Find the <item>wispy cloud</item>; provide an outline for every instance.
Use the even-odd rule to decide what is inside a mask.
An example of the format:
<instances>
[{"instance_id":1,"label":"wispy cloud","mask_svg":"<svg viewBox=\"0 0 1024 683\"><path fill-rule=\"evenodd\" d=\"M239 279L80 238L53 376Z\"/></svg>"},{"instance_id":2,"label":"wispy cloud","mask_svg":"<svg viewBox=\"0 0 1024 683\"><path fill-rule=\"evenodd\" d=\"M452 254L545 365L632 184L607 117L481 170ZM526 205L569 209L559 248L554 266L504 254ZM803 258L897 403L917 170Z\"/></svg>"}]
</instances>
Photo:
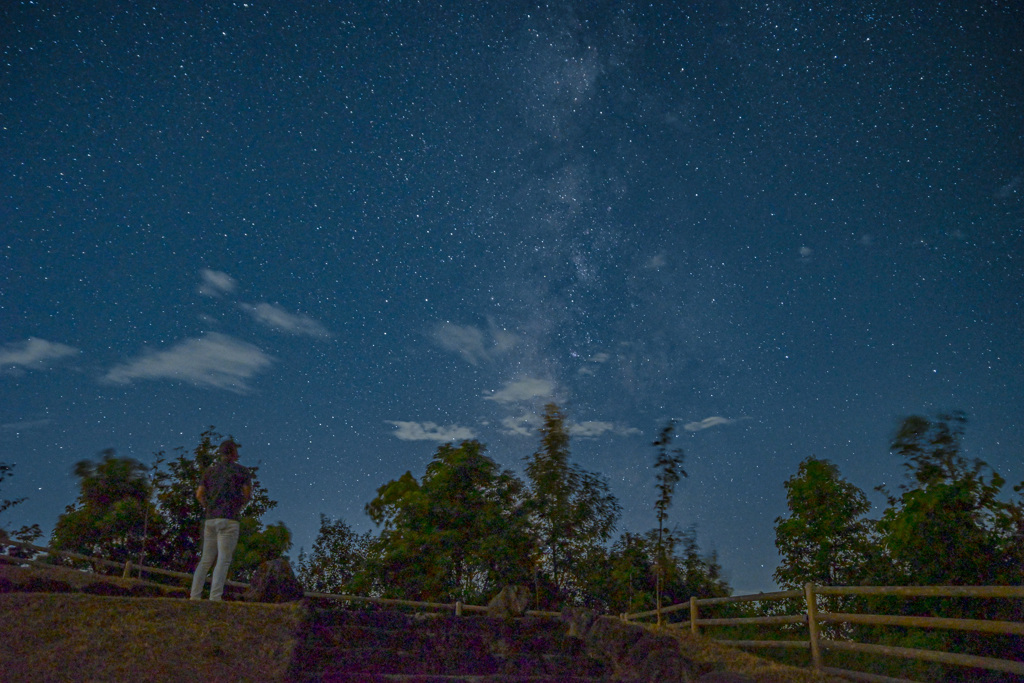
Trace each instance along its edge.
<instances>
[{"instance_id":1,"label":"wispy cloud","mask_svg":"<svg viewBox=\"0 0 1024 683\"><path fill-rule=\"evenodd\" d=\"M611 422L601 421L586 421L578 423L569 423L569 431L572 436L587 438L591 438L600 436L609 432L619 436L628 436L641 433L639 429L622 426Z\"/></svg>"},{"instance_id":2,"label":"wispy cloud","mask_svg":"<svg viewBox=\"0 0 1024 683\"><path fill-rule=\"evenodd\" d=\"M537 398L551 398L554 394L555 384L548 380L536 378L526 378L507 383L503 389L483 396L485 399L504 404L526 401Z\"/></svg>"},{"instance_id":3,"label":"wispy cloud","mask_svg":"<svg viewBox=\"0 0 1024 683\"><path fill-rule=\"evenodd\" d=\"M241 304L242 308L253 316L256 321L261 324L281 332L323 338L332 336L326 327L311 317L301 313L292 313L276 305L265 303L254 304Z\"/></svg>"},{"instance_id":4,"label":"wispy cloud","mask_svg":"<svg viewBox=\"0 0 1024 683\"><path fill-rule=\"evenodd\" d=\"M717 416L712 416L699 421L691 422L684 424L684 428L688 431L698 431L713 427L720 425L725 425L732 424L735 420Z\"/></svg>"},{"instance_id":5,"label":"wispy cloud","mask_svg":"<svg viewBox=\"0 0 1024 683\"><path fill-rule=\"evenodd\" d=\"M204 269L200 271L201 281L198 290L200 294L206 296L219 297L233 292L237 287L237 281L226 273L209 269Z\"/></svg>"},{"instance_id":6,"label":"wispy cloud","mask_svg":"<svg viewBox=\"0 0 1024 683\"><path fill-rule=\"evenodd\" d=\"M594 365L604 364L611 358L610 354L603 352L599 352L585 361L586 364L580 367L577 371L578 374L583 375L595 375L597 371Z\"/></svg>"},{"instance_id":7,"label":"wispy cloud","mask_svg":"<svg viewBox=\"0 0 1024 683\"><path fill-rule=\"evenodd\" d=\"M432 422L394 421L386 421L397 428L394 433L395 438L406 441L434 441L440 443L460 441L476 438L474 432L469 428L452 425L445 427Z\"/></svg>"},{"instance_id":8,"label":"wispy cloud","mask_svg":"<svg viewBox=\"0 0 1024 683\"><path fill-rule=\"evenodd\" d=\"M9 344L0 349L0 369L4 366L14 366L38 369L45 369L50 361L77 355L79 350L71 346L38 338L32 337L22 342Z\"/></svg>"},{"instance_id":9,"label":"wispy cloud","mask_svg":"<svg viewBox=\"0 0 1024 683\"><path fill-rule=\"evenodd\" d=\"M0 431L12 431L19 432L42 428L52 423L52 419L46 418L44 419L24 421L0 424Z\"/></svg>"},{"instance_id":10,"label":"wispy cloud","mask_svg":"<svg viewBox=\"0 0 1024 683\"><path fill-rule=\"evenodd\" d=\"M509 435L532 436L537 434L537 430L542 421L538 416L531 414L522 414L524 415L506 417L501 420L502 432Z\"/></svg>"},{"instance_id":11,"label":"wispy cloud","mask_svg":"<svg viewBox=\"0 0 1024 683\"><path fill-rule=\"evenodd\" d=\"M104 380L120 384L127 384L139 379L166 379L182 381L196 386L216 388L241 393L249 391L247 381L272 363L273 359L255 346L218 333L211 333L204 337L186 340L166 350L160 351L147 351L135 358L113 368L105 375Z\"/></svg>"},{"instance_id":12,"label":"wispy cloud","mask_svg":"<svg viewBox=\"0 0 1024 683\"><path fill-rule=\"evenodd\" d=\"M490 320L487 331L471 325L463 326L448 322L438 324L430 331L430 337L437 345L446 350L457 354L474 366L486 361L490 361L514 348L519 341L518 336L499 327Z\"/></svg>"},{"instance_id":13,"label":"wispy cloud","mask_svg":"<svg viewBox=\"0 0 1024 683\"><path fill-rule=\"evenodd\" d=\"M659 269L663 267L667 264L667 260L665 252L660 252L649 258L644 267L647 269Z\"/></svg>"}]
</instances>

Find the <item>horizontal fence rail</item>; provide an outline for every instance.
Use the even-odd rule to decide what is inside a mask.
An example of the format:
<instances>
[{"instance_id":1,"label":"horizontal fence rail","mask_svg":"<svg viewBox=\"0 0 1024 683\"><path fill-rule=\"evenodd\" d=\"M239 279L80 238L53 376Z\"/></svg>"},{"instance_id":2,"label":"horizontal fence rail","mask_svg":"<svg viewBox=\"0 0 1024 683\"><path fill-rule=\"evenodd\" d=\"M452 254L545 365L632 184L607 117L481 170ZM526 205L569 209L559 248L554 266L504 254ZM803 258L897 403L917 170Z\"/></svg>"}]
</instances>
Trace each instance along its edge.
<instances>
[{"instance_id":1,"label":"horizontal fence rail","mask_svg":"<svg viewBox=\"0 0 1024 683\"><path fill-rule=\"evenodd\" d=\"M722 644L747 648L784 648L809 650L814 669L866 681L891 681L904 680L823 666L822 650L846 651L940 663L1024 675L1024 662L1004 659L922 649L887 646L823 638L820 633L820 623L844 623L912 628L959 630L993 634L1024 636L1024 623L994 620L847 613L843 612L819 612L817 597L822 596L855 596L940 597L998 599L1024 599L1024 586L816 586L808 583L804 589L705 599L691 598L689 602L662 608L661 615L689 609L689 620L669 625L676 627L689 627L693 633L698 633L701 627L725 626L807 624L808 640L717 640ZM701 608L732 603L753 603L803 598L804 614L766 617L700 618ZM642 619L657 616L658 610L621 615L624 620Z\"/></svg>"},{"instance_id":2,"label":"horizontal fence rail","mask_svg":"<svg viewBox=\"0 0 1024 683\"><path fill-rule=\"evenodd\" d=\"M421 609L450 611L459 616L469 612L476 613L488 613L488 606L467 604L457 601L453 603L432 602L305 591L303 596L310 598L332 600L341 602L366 603L391 606L411 607ZM123 570L123 578L128 578L132 570L182 579L191 580L193 574L138 564L133 564L130 560L124 563L53 548L43 547L28 543L8 540L0 544L0 548L13 546L39 554L66 557L96 565L109 567ZM33 559L0 554L0 561L12 564L26 564L42 567L53 567L58 565ZM561 618L561 612L534 610L526 610L525 615L546 618ZM250 584L228 580L226 585L244 589L249 588ZM164 584L157 584L139 579L132 579L138 582L166 587Z\"/></svg>"}]
</instances>

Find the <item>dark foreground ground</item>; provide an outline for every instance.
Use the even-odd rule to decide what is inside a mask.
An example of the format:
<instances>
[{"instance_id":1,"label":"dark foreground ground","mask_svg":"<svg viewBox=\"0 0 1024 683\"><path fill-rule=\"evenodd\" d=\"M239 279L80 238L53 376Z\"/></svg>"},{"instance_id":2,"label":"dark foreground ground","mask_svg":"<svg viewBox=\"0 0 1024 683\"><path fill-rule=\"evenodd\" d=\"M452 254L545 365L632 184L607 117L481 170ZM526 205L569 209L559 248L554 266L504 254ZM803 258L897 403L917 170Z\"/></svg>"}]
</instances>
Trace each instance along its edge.
<instances>
[{"instance_id":1,"label":"dark foreground ground","mask_svg":"<svg viewBox=\"0 0 1024 683\"><path fill-rule=\"evenodd\" d=\"M343 674L344 666L310 662L311 654L325 639L338 641L339 634L324 633L325 611L307 604L266 605L235 602L193 602L170 596L136 597L147 592L136 588L132 595L102 595L95 575L60 570L24 569L0 564L0 681L305 681L322 680L460 681L563 680L566 676L551 668L548 676L537 666L554 666L560 654L537 654L529 677L513 676L508 662L529 650L578 648L565 644L560 632L564 625L528 627L490 623L481 617L419 619L398 613L371 610L368 622L355 614L325 617L340 628L351 629L354 623L365 621L372 626L330 646L357 658L364 672ZM784 667L688 634L671 632L690 669L679 680L694 680L707 671L740 673L759 683L807 683L834 680L804 670ZM498 634L499 648L486 644L482 655L465 654L466 671L444 672L438 668L418 674L416 666L401 660L408 657L413 640L421 649L411 659L435 662L436 642L473 642L481 637L476 633ZM581 680L609 680L617 676L612 667L589 664L578 671ZM539 639L537 627L552 635L555 645L515 644L515 633L522 632ZM382 653L390 637L377 626L396 627L402 652ZM120 592L132 590L131 581L113 580ZM43 592L48 587L71 592ZM441 632L441 641L429 640Z\"/></svg>"}]
</instances>

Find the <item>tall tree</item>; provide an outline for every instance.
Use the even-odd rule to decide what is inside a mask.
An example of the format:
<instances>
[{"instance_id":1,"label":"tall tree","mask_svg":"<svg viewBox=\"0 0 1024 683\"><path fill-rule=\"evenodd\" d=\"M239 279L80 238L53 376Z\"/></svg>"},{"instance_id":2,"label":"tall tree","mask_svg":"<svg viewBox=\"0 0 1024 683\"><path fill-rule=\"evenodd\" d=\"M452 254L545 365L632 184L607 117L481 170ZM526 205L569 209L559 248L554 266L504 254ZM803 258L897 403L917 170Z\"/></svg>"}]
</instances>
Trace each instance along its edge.
<instances>
[{"instance_id":1,"label":"tall tree","mask_svg":"<svg viewBox=\"0 0 1024 683\"><path fill-rule=\"evenodd\" d=\"M177 449L177 456L167 461L163 452L157 454L153 477L157 500L164 524L154 550L159 566L186 572L194 570L202 545L202 531L205 513L195 496L203 471L217 461L217 447L224 438L213 426L201 433L198 445L189 453L182 448ZM291 544L290 534L281 522L264 529L262 517L277 505L258 478L258 467L246 466L252 474L252 496L241 512L239 541L232 564L232 576L245 580L262 561L277 557L287 551Z\"/></svg>"},{"instance_id":2,"label":"tall tree","mask_svg":"<svg viewBox=\"0 0 1024 683\"><path fill-rule=\"evenodd\" d=\"M928 418L916 415L903 419L891 442L891 451L901 459L907 475L895 494L880 486L889 503L878 524L882 549L870 580L892 585L1020 585L1024 578L1021 563L1019 522L1023 516L1021 506L1002 497L1003 478L981 459L964 457L961 444L968 420L962 412L950 412ZM1008 601L991 601L950 598L922 598L912 604L882 605L890 613L939 615L952 618L1011 620L1019 618L1019 608ZM1024 644L1018 636L994 637L965 632L907 632L906 640L932 649L1014 658ZM954 681L958 672L943 675Z\"/></svg>"},{"instance_id":3,"label":"tall tree","mask_svg":"<svg viewBox=\"0 0 1024 683\"><path fill-rule=\"evenodd\" d=\"M776 546L782 560L773 576L780 585L789 588L798 588L809 582L824 585L846 585L857 582L869 559L872 546L872 523L863 517L871 507L864 492L841 477L839 470L832 462L811 456L800 462L797 473L784 482L790 516L775 519Z\"/></svg>"},{"instance_id":4,"label":"tall tree","mask_svg":"<svg viewBox=\"0 0 1024 683\"><path fill-rule=\"evenodd\" d=\"M556 404L550 403L545 406L543 422L540 428L541 446L527 461L526 473L530 483L530 506L531 518L540 553L535 571L535 588L539 602L554 606L567 600L579 602L585 592L582 580L585 559L594 554L594 548L606 542L613 532L621 510L605 479L569 461L569 436L565 415ZM541 596L541 583L545 584L545 594Z\"/></svg>"},{"instance_id":5,"label":"tall tree","mask_svg":"<svg viewBox=\"0 0 1024 683\"><path fill-rule=\"evenodd\" d=\"M27 499L23 497L22 498L12 499L0 499L0 513L4 512L8 509L25 501ZM9 477L13 475L13 469L14 465L0 462L0 484Z\"/></svg>"},{"instance_id":6,"label":"tall tree","mask_svg":"<svg viewBox=\"0 0 1024 683\"><path fill-rule=\"evenodd\" d=\"M356 534L343 519L331 519L321 513L319 530L310 554L300 551L296 574L307 591L341 594L360 592L360 587L356 579L364 570L370 546L373 541L373 533Z\"/></svg>"},{"instance_id":7,"label":"tall tree","mask_svg":"<svg viewBox=\"0 0 1024 683\"><path fill-rule=\"evenodd\" d=\"M74 473L79 479L80 493L75 504L68 506L64 514L60 515L55 526L51 543L53 547L116 561L134 560L150 540L142 533L148 519L157 524L158 514L150 499L151 487L145 466L136 459L117 457L113 449L106 449L99 461L83 460L75 464Z\"/></svg>"},{"instance_id":8,"label":"tall tree","mask_svg":"<svg viewBox=\"0 0 1024 683\"><path fill-rule=\"evenodd\" d=\"M657 566L656 597L659 626L662 622L662 592L667 562L664 534L664 529L675 488L681 477L689 476L682 468L684 460L684 454L681 448L669 449L672 443L675 424L671 419L662 430L657 438L652 444L657 450L655 465L658 496L655 503L656 516L658 521L657 546L658 553Z\"/></svg>"},{"instance_id":9,"label":"tall tree","mask_svg":"<svg viewBox=\"0 0 1024 683\"><path fill-rule=\"evenodd\" d=\"M26 543L33 543L44 534L37 523L30 525L25 525L10 533L4 527L0 525L0 553L5 553L13 556L31 558L35 553L14 546L8 547L3 546L9 538ZM0 514L11 508L22 503L28 498L22 497L14 499L0 499ZM9 477L13 475L14 464L0 463L0 484Z\"/></svg>"},{"instance_id":10,"label":"tall tree","mask_svg":"<svg viewBox=\"0 0 1024 683\"><path fill-rule=\"evenodd\" d=\"M603 586L600 596L604 608L615 613L646 611L655 607L659 588L656 568L659 562L663 562L664 571L660 587L665 603L676 604L687 602L692 595L699 598L724 597L731 594L731 589L721 575L721 568L714 553L703 555L699 549L693 527L684 531L664 533L659 541L657 531L653 529L643 534L626 532L613 544L609 554L608 569L608 580Z\"/></svg>"},{"instance_id":11,"label":"tall tree","mask_svg":"<svg viewBox=\"0 0 1024 683\"><path fill-rule=\"evenodd\" d=\"M878 523L884 542L888 580L894 583L949 584L993 584L1018 583L1022 577L1019 569L1012 562L1019 539L1015 536L1021 512L1017 506L999 497L1006 481L979 458L968 459L961 455L961 442L967 420L962 412L954 412L931 419L913 415L904 419L892 441L891 450L902 459L907 476L897 495L879 487L888 497L889 506Z\"/></svg>"},{"instance_id":12,"label":"tall tree","mask_svg":"<svg viewBox=\"0 0 1024 683\"><path fill-rule=\"evenodd\" d=\"M383 529L371 550L368 566L379 580L376 590L384 594L416 595L422 599L474 601L487 598L504 584L520 582L527 576L530 541L523 506L523 484L510 471L502 469L484 453L485 446L471 439L456 447L449 443L440 446L428 466L421 483L409 472L379 488L377 497L366 506L366 513Z\"/></svg>"}]
</instances>

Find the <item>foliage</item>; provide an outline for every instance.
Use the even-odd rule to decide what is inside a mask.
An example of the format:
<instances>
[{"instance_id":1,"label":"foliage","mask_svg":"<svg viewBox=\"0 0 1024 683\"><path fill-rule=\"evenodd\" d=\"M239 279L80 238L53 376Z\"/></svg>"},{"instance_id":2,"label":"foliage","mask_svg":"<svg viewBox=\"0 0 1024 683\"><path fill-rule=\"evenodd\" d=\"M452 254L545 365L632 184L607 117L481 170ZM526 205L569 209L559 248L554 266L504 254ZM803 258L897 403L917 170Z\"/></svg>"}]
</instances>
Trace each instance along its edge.
<instances>
[{"instance_id":1,"label":"foliage","mask_svg":"<svg viewBox=\"0 0 1024 683\"><path fill-rule=\"evenodd\" d=\"M300 551L296 572L298 578L307 591L341 594L350 594L358 591L356 578L363 573L373 536L370 532L360 535L355 533L344 520L331 518L321 513L320 518L320 527L310 555L306 555L304 551Z\"/></svg>"},{"instance_id":2,"label":"foliage","mask_svg":"<svg viewBox=\"0 0 1024 683\"><path fill-rule=\"evenodd\" d=\"M863 519L869 507L863 492L839 477L838 469L830 462L809 457L786 483L791 516L776 520L776 544L783 559L774 576L781 585L796 587L807 581L824 584L909 585L1020 585L1024 580L1024 554L1020 542L1024 528L1024 501L1008 502L1002 494L1005 480L980 459L962 456L962 440L967 420L963 413L955 412L928 418L915 415L903 419L891 442L891 451L901 459L906 476L895 493L878 486L888 503L879 520ZM1024 645L1020 636L1000 636L963 632L848 625L829 634L866 642L1010 658ZM972 619L1020 620L1020 608L1014 601L932 597L909 599L879 595L875 597L832 599L831 610L880 614L920 615ZM977 672L929 664L913 674L921 679L974 680ZM910 673L880 660L869 664L874 673Z\"/></svg>"},{"instance_id":3,"label":"foliage","mask_svg":"<svg viewBox=\"0 0 1024 683\"><path fill-rule=\"evenodd\" d=\"M177 456L167 461L163 452L158 453L152 473L157 500L164 524L159 542L156 547L154 561L162 567L185 572L193 571L202 549L202 530L205 516L203 507L194 496L203 472L218 460L217 447L224 437L210 428L201 433L198 445L189 453L182 448L177 449ZM290 537L286 543L279 532L274 532L266 539L248 538L262 533L261 518L277 505L259 480L257 467L248 467L252 475L252 497L241 512L241 528L238 553L249 547L265 549L267 555L264 560L280 556L290 545ZM233 562L233 574L240 576L247 575L242 563ZM246 518L255 523L246 523Z\"/></svg>"},{"instance_id":4,"label":"foliage","mask_svg":"<svg viewBox=\"0 0 1024 683\"><path fill-rule=\"evenodd\" d=\"M903 459L907 477L898 496L880 488L887 495L889 506L878 523L884 544L883 562L878 562L882 577L895 584L1015 584L1021 581L1020 565L1012 561L1017 553L1020 508L999 498L1005 480L980 459L966 460L960 452L966 417L961 413L939 415L934 421L918 416L907 417L893 439L891 450Z\"/></svg>"},{"instance_id":5,"label":"foliage","mask_svg":"<svg viewBox=\"0 0 1024 683\"><path fill-rule=\"evenodd\" d=\"M56 523L51 544L56 548L116 561L135 559L154 539L143 534L147 520L155 520L158 514L150 500L151 486L146 476L146 467L135 459L117 457L113 449L106 449L99 461L83 460L75 464L74 473L79 479L80 493L76 503L67 507Z\"/></svg>"},{"instance_id":6,"label":"foliage","mask_svg":"<svg viewBox=\"0 0 1024 683\"><path fill-rule=\"evenodd\" d=\"M25 497L14 499L0 499L0 513L2 513L8 509L25 501ZM0 484L7 478L13 475L13 471L14 465L0 462Z\"/></svg>"},{"instance_id":7,"label":"foliage","mask_svg":"<svg viewBox=\"0 0 1024 683\"><path fill-rule=\"evenodd\" d=\"M201 551L204 511L195 496L202 472L216 460L216 444L222 437L211 428L200 435L200 442L190 455L179 449L178 456L168 462L160 452L151 468L134 459L116 457L112 449L103 452L101 461L82 460L73 471L79 478L80 497L57 521L52 540L53 547L118 561L130 560L188 573L194 569ZM241 513L241 533L232 564L232 576L244 581L260 563L284 554L291 545L290 534L282 522L263 529L260 518L276 505L256 476L257 468L250 467L253 477L253 496Z\"/></svg>"},{"instance_id":8,"label":"foliage","mask_svg":"<svg viewBox=\"0 0 1024 683\"><path fill-rule=\"evenodd\" d=\"M5 545L8 539L13 539L18 542L34 544L43 534L38 524L24 525L9 533L4 527L0 527L0 553L16 557L30 557L35 554L30 551L24 550L18 547ZM16 499L0 499L0 513L27 500L24 496ZM14 464L0 463L0 484L5 479L13 475Z\"/></svg>"},{"instance_id":9,"label":"foliage","mask_svg":"<svg viewBox=\"0 0 1024 683\"><path fill-rule=\"evenodd\" d=\"M449 442L439 447L420 482L409 472L379 488L377 497L366 506L366 512L374 522L383 527L378 539L372 544L367 573L375 582L372 590L383 595L397 594L414 599L469 602L486 599L507 583L522 583L527 575L531 544L525 517L522 482L509 471L502 469L484 453L485 446L471 439L454 448Z\"/></svg>"},{"instance_id":10,"label":"foliage","mask_svg":"<svg viewBox=\"0 0 1024 683\"><path fill-rule=\"evenodd\" d=\"M658 450L655 463L658 497L655 503L655 507L658 524L657 549L657 590L656 600L659 613L659 624L661 619L660 611L662 604L662 592L667 566L667 558L664 537L664 528L668 510L671 505L676 485L682 477L688 476L682 466L684 459L683 451L679 448L669 451L675 426L671 419L652 444Z\"/></svg>"},{"instance_id":11,"label":"foliage","mask_svg":"<svg viewBox=\"0 0 1024 683\"><path fill-rule=\"evenodd\" d=\"M526 472L530 485L528 510L539 553L536 559L534 581L539 604L557 608L564 602L582 602L586 591L586 563L611 536L622 509L605 479L569 461L569 437L564 414L556 404L546 404L541 429L541 447L527 461Z\"/></svg>"},{"instance_id":12,"label":"foliage","mask_svg":"<svg viewBox=\"0 0 1024 683\"><path fill-rule=\"evenodd\" d=\"M785 482L790 516L775 519L776 546L783 560L772 576L784 588L800 588L807 583L822 585L849 585L861 576L870 555L872 524L862 517L871 509L865 493L841 477L838 468L832 462L811 456L800 463L797 473Z\"/></svg>"},{"instance_id":13,"label":"foliage","mask_svg":"<svg viewBox=\"0 0 1024 683\"><path fill-rule=\"evenodd\" d=\"M606 609L615 613L630 613L655 609L657 605L659 583L656 568L660 560L664 562L664 573L660 586L663 603L671 605L687 602L692 595L701 598L726 596L732 593L727 583L721 576L721 568L714 554L702 555L697 544L695 530L691 528L683 532L664 532L660 540L657 528L642 534L626 532L613 544L608 554L607 567L608 580L597 593Z\"/></svg>"},{"instance_id":14,"label":"foliage","mask_svg":"<svg viewBox=\"0 0 1024 683\"><path fill-rule=\"evenodd\" d=\"M283 556L292 546L291 533L282 521L263 527L259 520L253 517L243 515L240 520L240 532L238 544L232 558L230 571L235 580L248 581L261 563Z\"/></svg>"}]
</instances>

